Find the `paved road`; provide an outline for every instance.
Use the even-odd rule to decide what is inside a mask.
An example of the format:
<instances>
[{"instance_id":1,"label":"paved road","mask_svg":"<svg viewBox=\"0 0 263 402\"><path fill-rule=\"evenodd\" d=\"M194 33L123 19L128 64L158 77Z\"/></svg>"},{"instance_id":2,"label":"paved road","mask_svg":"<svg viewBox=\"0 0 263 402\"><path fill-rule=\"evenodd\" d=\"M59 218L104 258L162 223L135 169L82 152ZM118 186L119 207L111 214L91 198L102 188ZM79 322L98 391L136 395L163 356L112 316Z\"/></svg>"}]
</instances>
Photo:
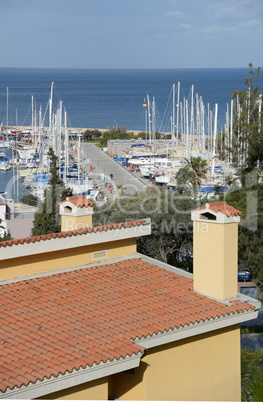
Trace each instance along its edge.
<instances>
[{"instance_id":1,"label":"paved road","mask_svg":"<svg viewBox=\"0 0 263 402\"><path fill-rule=\"evenodd\" d=\"M84 157L86 161L96 168L99 173L104 175L107 181L111 183L110 177L109 177L112 172L113 176L113 185L116 186L121 185L127 188L126 189L125 194L133 194L137 191L143 191L147 188L146 184L139 180L135 177L128 171L119 164L112 159L104 152L98 147L91 143L84 143L83 146Z\"/></svg>"}]
</instances>

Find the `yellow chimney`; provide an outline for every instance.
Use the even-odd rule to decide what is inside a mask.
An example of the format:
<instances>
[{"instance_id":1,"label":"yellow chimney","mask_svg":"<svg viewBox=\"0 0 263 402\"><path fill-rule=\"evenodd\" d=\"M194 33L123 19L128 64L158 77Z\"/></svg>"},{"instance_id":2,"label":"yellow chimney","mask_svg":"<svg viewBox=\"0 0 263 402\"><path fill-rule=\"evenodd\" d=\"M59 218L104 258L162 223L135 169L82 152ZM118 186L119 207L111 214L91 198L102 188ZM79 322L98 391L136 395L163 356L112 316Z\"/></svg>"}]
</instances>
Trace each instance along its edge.
<instances>
[{"instance_id":1,"label":"yellow chimney","mask_svg":"<svg viewBox=\"0 0 263 402\"><path fill-rule=\"evenodd\" d=\"M240 219L241 212L230 206L225 202L214 202L192 211L193 229L193 264L194 290L210 297L222 300L238 296L237 295L238 249L238 223Z\"/></svg>"},{"instance_id":2,"label":"yellow chimney","mask_svg":"<svg viewBox=\"0 0 263 402\"><path fill-rule=\"evenodd\" d=\"M79 229L83 229L88 227L92 227L92 221L93 207L94 203L85 196L81 195L75 196L68 197L63 201L59 203L61 219L61 231L71 231Z\"/></svg>"}]
</instances>

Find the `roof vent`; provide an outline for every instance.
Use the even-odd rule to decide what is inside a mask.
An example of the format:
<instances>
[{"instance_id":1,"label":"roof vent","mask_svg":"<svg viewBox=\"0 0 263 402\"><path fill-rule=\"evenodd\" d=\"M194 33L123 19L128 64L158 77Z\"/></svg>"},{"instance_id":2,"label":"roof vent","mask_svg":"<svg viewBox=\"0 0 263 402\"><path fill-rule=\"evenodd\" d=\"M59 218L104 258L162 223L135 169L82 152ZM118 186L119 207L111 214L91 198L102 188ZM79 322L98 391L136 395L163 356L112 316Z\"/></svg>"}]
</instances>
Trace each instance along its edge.
<instances>
[{"instance_id":1,"label":"roof vent","mask_svg":"<svg viewBox=\"0 0 263 402\"><path fill-rule=\"evenodd\" d=\"M216 221L216 216L210 213L211 212L205 212L207 213L200 214L200 219L203 219L212 221Z\"/></svg>"}]
</instances>

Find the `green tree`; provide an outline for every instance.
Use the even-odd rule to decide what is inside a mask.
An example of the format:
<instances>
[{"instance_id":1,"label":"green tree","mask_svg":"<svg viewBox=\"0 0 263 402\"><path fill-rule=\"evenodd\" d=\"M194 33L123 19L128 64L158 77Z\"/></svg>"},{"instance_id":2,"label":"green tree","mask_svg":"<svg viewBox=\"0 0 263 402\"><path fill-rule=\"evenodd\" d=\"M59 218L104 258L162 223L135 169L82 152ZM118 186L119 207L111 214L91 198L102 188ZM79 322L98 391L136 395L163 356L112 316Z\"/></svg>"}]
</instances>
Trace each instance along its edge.
<instances>
[{"instance_id":1,"label":"green tree","mask_svg":"<svg viewBox=\"0 0 263 402\"><path fill-rule=\"evenodd\" d=\"M241 379L242 401L263 401L263 352L260 350L252 351L254 350L247 348L241 349Z\"/></svg>"},{"instance_id":2,"label":"green tree","mask_svg":"<svg viewBox=\"0 0 263 402\"><path fill-rule=\"evenodd\" d=\"M239 225L239 233L238 256L239 267L243 269L247 267L252 271L255 280L259 286L263 287L263 184L257 184L255 185L241 188L227 193L225 199L230 204L242 212L241 221Z\"/></svg>"},{"instance_id":3,"label":"green tree","mask_svg":"<svg viewBox=\"0 0 263 402\"><path fill-rule=\"evenodd\" d=\"M240 89L235 91L232 96L234 108L233 137L232 142L232 147L227 149L230 153L230 159L240 174L242 181L243 186L246 173L256 169L261 173L263 166L263 113L261 112L262 92L256 85L256 80L260 73L260 67L255 70L254 71L253 66L250 62L249 67L249 76L245 81L245 85L246 89Z\"/></svg>"},{"instance_id":4,"label":"green tree","mask_svg":"<svg viewBox=\"0 0 263 402\"><path fill-rule=\"evenodd\" d=\"M176 179L181 192L183 191L184 187L189 187L189 185L193 187L194 195L195 199L197 199L198 190L199 190L203 179L205 179L207 174L207 162L200 157L191 157L188 161L186 158L187 165L183 168L179 169L176 175Z\"/></svg>"},{"instance_id":5,"label":"green tree","mask_svg":"<svg viewBox=\"0 0 263 402\"><path fill-rule=\"evenodd\" d=\"M164 188L159 187L155 189L149 189L142 193L138 193L132 196L125 196L116 200L110 204L100 207L95 206L93 218L94 225L101 225L132 220L151 218L152 232L151 236L146 236L138 238L137 247L138 251L149 256L174 265L176 263L178 265L180 252L184 249L192 250L192 225L190 211L195 207L195 203L189 194L182 195L176 191L172 192Z\"/></svg>"},{"instance_id":6,"label":"green tree","mask_svg":"<svg viewBox=\"0 0 263 402\"><path fill-rule=\"evenodd\" d=\"M32 231L32 236L36 236L45 234L54 233L60 232L61 228L60 220L58 203L63 200L68 196L72 195L72 190L66 188L63 181L59 176L57 162L58 159L54 152L52 148L49 148L48 155L50 159L50 177L48 185L44 192L44 201L39 205L38 210L35 215Z\"/></svg>"},{"instance_id":7,"label":"green tree","mask_svg":"<svg viewBox=\"0 0 263 402\"><path fill-rule=\"evenodd\" d=\"M2 236L0 237L0 241L3 241L12 240L12 238L10 232L9 232L7 233L6 233ZM0 219L0 225L0 229L5 229L1 224L2 223L2 219Z\"/></svg>"},{"instance_id":8,"label":"green tree","mask_svg":"<svg viewBox=\"0 0 263 402\"><path fill-rule=\"evenodd\" d=\"M37 206L39 200L37 196L32 195L34 194L29 194L27 195L26 195L20 198L20 200L21 202L26 204L29 205L33 206Z\"/></svg>"},{"instance_id":9,"label":"green tree","mask_svg":"<svg viewBox=\"0 0 263 402\"><path fill-rule=\"evenodd\" d=\"M96 129L88 129L86 130L85 130L83 134L83 138L88 140L89 141L93 138L97 138L97 139L102 136L102 132L100 130Z\"/></svg>"}]
</instances>

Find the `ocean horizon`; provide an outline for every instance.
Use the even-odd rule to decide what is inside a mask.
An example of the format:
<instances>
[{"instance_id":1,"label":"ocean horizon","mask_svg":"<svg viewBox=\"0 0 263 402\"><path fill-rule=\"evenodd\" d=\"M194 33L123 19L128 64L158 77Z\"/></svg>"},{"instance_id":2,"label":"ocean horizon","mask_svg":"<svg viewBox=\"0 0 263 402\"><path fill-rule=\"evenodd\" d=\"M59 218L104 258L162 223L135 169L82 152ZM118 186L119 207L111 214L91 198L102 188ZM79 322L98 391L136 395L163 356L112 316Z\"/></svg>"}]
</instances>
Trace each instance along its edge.
<instances>
[{"instance_id":1,"label":"ocean horizon","mask_svg":"<svg viewBox=\"0 0 263 402\"><path fill-rule=\"evenodd\" d=\"M143 131L145 127L145 111L142 105L148 93L151 102L154 96L156 108L157 131L170 131L171 99L171 93L172 85L180 83L180 103L184 98L190 100L191 89L194 85L194 95L198 94L203 100L205 111L209 108L213 111L218 103L218 130L222 129L225 123L225 116L227 108L227 102L230 106L232 93L236 90L245 88L245 80L249 75L249 68L193 68L179 69L164 68L158 69L138 68L134 69L90 68L0 68L0 103L1 117L4 125L8 122L8 126L30 126L32 122L32 95L37 117L41 106L44 124L48 126L48 104L52 82L54 82L53 103L54 112L61 100L67 113L67 127L96 128L105 129L110 126L125 126L129 130L136 130ZM259 88L263 81L261 73L257 80ZM7 111L7 86L8 88L8 114Z\"/></svg>"}]
</instances>

